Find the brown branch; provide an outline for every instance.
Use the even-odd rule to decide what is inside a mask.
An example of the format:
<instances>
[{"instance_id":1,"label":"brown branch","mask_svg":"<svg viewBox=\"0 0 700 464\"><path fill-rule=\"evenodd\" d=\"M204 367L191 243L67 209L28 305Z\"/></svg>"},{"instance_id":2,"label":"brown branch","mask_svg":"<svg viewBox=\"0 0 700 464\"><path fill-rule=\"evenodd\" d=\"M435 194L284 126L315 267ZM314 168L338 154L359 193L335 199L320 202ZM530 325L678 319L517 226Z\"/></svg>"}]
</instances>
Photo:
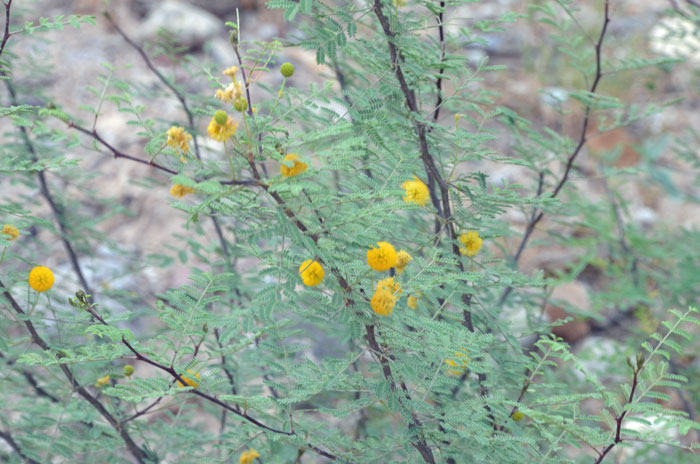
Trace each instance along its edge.
<instances>
[{"instance_id":1,"label":"brown branch","mask_svg":"<svg viewBox=\"0 0 700 464\"><path fill-rule=\"evenodd\" d=\"M0 42L0 56L1 56L8 41L12 34L9 31L10 20L11 12L12 0L7 0L7 3L3 2L5 9L5 24L2 42Z\"/></svg>"},{"instance_id":2,"label":"brown branch","mask_svg":"<svg viewBox=\"0 0 700 464\"><path fill-rule=\"evenodd\" d=\"M124 442L127 448L136 461L141 464L145 464L149 458L148 454L134 442L127 429L121 425L119 421L92 395L79 383L68 366L59 362L59 366L65 376L68 380L71 387L74 390L96 409L102 416L117 432ZM54 352L42 337L38 333L30 319L11 294L6 286L0 280L0 288L4 296L10 304L13 309L19 316L31 336L32 342L45 351Z\"/></svg>"},{"instance_id":3,"label":"brown branch","mask_svg":"<svg viewBox=\"0 0 700 464\"><path fill-rule=\"evenodd\" d=\"M0 431L0 438L4 439L13 450L26 462L30 464L39 464L38 462L32 459L25 455L18 443L14 439L9 431L6 432Z\"/></svg>"},{"instance_id":4,"label":"brown branch","mask_svg":"<svg viewBox=\"0 0 700 464\"><path fill-rule=\"evenodd\" d=\"M440 1L440 11L437 18L439 38L440 46L441 44L440 60L441 66L439 70L439 75L436 81L436 87L437 97L433 114L433 123L438 122L441 107L443 102L442 95L442 75L445 70L443 62L445 57L446 49L445 36L444 32L443 17L445 5L445 0Z\"/></svg>"},{"instance_id":5,"label":"brown branch","mask_svg":"<svg viewBox=\"0 0 700 464\"><path fill-rule=\"evenodd\" d=\"M552 192L550 198L556 198L568 179L574 163L581 151L587 140L587 132L593 107L593 103L587 103L585 109L581 130L578 142L574 150L568 158L565 166L564 173ZM604 21L597 41L594 46L595 50L595 56L596 68L594 80L589 90L590 95L595 93L603 75L601 59L602 55L602 46L610 19L609 0L606 0L604 7ZM527 225L522 239L517 250L512 259L514 267L516 266L535 228L544 216L544 212L535 208L530 220ZM507 299L513 289L512 287L507 287L499 300L498 305L502 305Z\"/></svg>"}]
</instances>

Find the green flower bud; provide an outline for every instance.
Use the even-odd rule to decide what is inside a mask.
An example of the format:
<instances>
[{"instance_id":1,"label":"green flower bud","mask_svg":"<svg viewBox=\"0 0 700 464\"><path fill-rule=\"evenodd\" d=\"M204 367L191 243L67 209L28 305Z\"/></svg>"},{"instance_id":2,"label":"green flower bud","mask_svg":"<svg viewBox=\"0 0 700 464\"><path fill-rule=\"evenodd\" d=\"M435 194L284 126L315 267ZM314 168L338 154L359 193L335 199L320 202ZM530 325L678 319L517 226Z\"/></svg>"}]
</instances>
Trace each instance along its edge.
<instances>
[{"instance_id":1,"label":"green flower bud","mask_svg":"<svg viewBox=\"0 0 700 464\"><path fill-rule=\"evenodd\" d=\"M214 120L215 120L217 124L222 125L226 124L228 120L228 116L226 112L222 110L217 110L214 115Z\"/></svg>"},{"instance_id":2,"label":"green flower bud","mask_svg":"<svg viewBox=\"0 0 700 464\"><path fill-rule=\"evenodd\" d=\"M129 377L134 373L134 369L133 366L129 365L125 365L123 368L123 371L126 376Z\"/></svg>"},{"instance_id":3,"label":"green flower bud","mask_svg":"<svg viewBox=\"0 0 700 464\"><path fill-rule=\"evenodd\" d=\"M513 420L517 422L521 421L524 417L524 415L522 412L518 411L516 411L512 416Z\"/></svg>"},{"instance_id":4,"label":"green flower bud","mask_svg":"<svg viewBox=\"0 0 700 464\"><path fill-rule=\"evenodd\" d=\"M286 62L281 65L280 70L281 74L286 78L287 78L291 77L294 73L295 70L293 65L288 62Z\"/></svg>"},{"instance_id":5,"label":"green flower bud","mask_svg":"<svg viewBox=\"0 0 700 464\"><path fill-rule=\"evenodd\" d=\"M234 101L233 106L233 107L236 111L241 112L246 111L248 108L248 102L246 98L242 97Z\"/></svg>"}]
</instances>

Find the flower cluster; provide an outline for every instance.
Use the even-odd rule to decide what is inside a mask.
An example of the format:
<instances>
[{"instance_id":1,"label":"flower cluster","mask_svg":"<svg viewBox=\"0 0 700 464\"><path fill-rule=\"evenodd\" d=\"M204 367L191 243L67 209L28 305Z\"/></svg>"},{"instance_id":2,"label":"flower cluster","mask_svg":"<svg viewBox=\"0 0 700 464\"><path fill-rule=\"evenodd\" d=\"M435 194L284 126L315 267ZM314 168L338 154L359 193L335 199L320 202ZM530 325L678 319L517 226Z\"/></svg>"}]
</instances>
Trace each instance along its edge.
<instances>
[{"instance_id":1,"label":"flower cluster","mask_svg":"<svg viewBox=\"0 0 700 464\"><path fill-rule=\"evenodd\" d=\"M480 250L483 244L483 240L476 231L470 231L462 234L458 237L458 241L463 245L459 249L461 254L466 256L471 257L475 256Z\"/></svg>"},{"instance_id":2,"label":"flower cluster","mask_svg":"<svg viewBox=\"0 0 700 464\"><path fill-rule=\"evenodd\" d=\"M394 247L389 242L377 242L378 248L373 247L367 251L367 261L369 266L374 270L380 272L388 270L396 266L398 259L397 253Z\"/></svg>"},{"instance_id":3,"label":"flower cluster","mask_svg":"<svg viewBox=\"0 0 700 464\"><path fill-rule=\"evenodd\" d=\"M30 272L28 276L28 282L31 288L38 292L44 292L49 290L53 286L54 282L54 276L52 271L48 267L42 266L38 266L33 268Z\"/></svg>"},{"instance_id":4,"label":"flower cluster","mask_svg":"<svg viewBox=\"0 0 700 464\"><path fill-rule=\"evenodd\" d=\"M189 194L194 193L195 190L193 188L180 184L174 184L170 190L170 195L177 198L181 198Z\"/></svg>"},{"instance_id":5,"label":"flower cluster","mask_svg":"<svg viewBox=\"0 0 700 464\"><path fill-rule=\"evenodd\" d=\"M10 237L5 239L12 241L16 240L19 236L20 235L18 230L15 226L7 224L5 224L0 232L0 234L9 236Z\"/></svg>"},{"instance_id":6,"label":"flower cluster","mask_svg":"<svg viewBox=\"0 0 700 464\"><path fill-rule=\"evenodd\" d=\"M455 359L446 359L445 363L451 368L447 370L451 374L456 375L460 375L464 373L466 369L468 363L471 359L466 353L466 349L461 349L455 353Z\"/></svg>"},{"instance_id":7,"label":"flower cluster","mask_svg":"<svg viewBox=\"0 0 700 464\"><path fill-rule=\"evenodd\" d=\"M254 460L255 460L260 457L260 454L253 448L250 449L242 453L239 459L239 464L252 464Z\"/></svg>"},{"instance_id":8,"label":"flower cluster","mask_svg":"<svg viewBox=\"0 0 700 464\"><path fill-rule=\"evenodd\" d=\"M325 272L322 267L321 264L316 261L310 259L303 262L299 268L299 272L302 278L304 284L308 286L315 286L321 283L325 275Z\"/></svg>"},{"instance_id":9,"label":"flower cluster","mask_svg":"<svg viewBox=\"0 0 700 464\"><path fill-rule=\"evenodd\" d=\"M101 388L106 386L109 385L110 380L110 376L109 375L105 375L105 376L98 378L95 384L96 387Z\"/></svg>"},{"instance_id":10,"label":"flower cluster","mask_svg":"<svg viewBox=\"0 0 700 464\"><path fill-rule=\"evenodd\" d=\"M410 202L415 203L421 206L425 206L431 197L427 186L418 177L414 176L414 180L404 182L401 187L406 191L403 198L406 203Z\"/></svg>"},{"instance_id":11,"label":"flower cluster","mask_svg":"<svg viewBox=\"0 0 700 464\"><path fill-rule=\"evenodd\" d=\"M195 378L189 377L191 376L183 375L181 373L180 377L184 380L187 385L196 388L198 387L199 383L193 379L199 380L202 378L201 377L199 373L194 373L189 369L186 370L187 373L192 375ZM185 387L185 384L178 380L177 383L179 387Z\"/></svg>"},{"instance_id":12,"label":"flower cluster","mask_svg":"<svg viewBox=\"0 0 700 464\"><path fill-rule=\"evenodd\" d=\"M216 111L207 128L207 132L210 137L220 142L224 142L234 136L237 129L237 125L229 115L223 110Z\"/></svg>"},{"instance_id":13,"label":"flower cluster","mask_svg":"<svg viewBox=\"0 0 700 464\"><path fill-rule=\"evenodd\" d=\"M189 142L193 137L188 133L182 127L172 126L167 132L167 145L176 149L180 149L184 153L189 153Z\"/></svg>"},{"instance_id":14,"label":"flower cluster","mask_svg":"<svg viewBox=\"0 0 700 464\"><path fill-rule=\"evenodd\" d=\"M283 158L283 162L280 167L281 173L284 177L293 177L302 173L305 172L308 166L307 164L299 160L299 156L294 153L289 153Z\"/></svg>"}]
</instances>

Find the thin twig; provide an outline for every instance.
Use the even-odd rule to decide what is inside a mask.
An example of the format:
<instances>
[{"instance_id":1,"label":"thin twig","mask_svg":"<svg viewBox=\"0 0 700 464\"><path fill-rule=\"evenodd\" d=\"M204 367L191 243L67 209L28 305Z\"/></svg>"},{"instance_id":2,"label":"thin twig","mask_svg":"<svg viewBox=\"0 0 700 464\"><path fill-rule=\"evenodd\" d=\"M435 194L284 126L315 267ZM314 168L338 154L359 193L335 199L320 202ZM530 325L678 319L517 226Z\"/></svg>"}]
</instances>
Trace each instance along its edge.
<instances>
[{"instance_id":1,"label":"thin twig","mask_svg":"<svg viewBox=\"0 0 700 464\"><path fill-rule=\"evenodd\" d=\"M0 431L0 438L4 439L13 450L23 459L30 464L39 464L38 462L30 458L24 453L19 445L13 438L9 431L6 432Z\"/></svg>"}]
</instances>

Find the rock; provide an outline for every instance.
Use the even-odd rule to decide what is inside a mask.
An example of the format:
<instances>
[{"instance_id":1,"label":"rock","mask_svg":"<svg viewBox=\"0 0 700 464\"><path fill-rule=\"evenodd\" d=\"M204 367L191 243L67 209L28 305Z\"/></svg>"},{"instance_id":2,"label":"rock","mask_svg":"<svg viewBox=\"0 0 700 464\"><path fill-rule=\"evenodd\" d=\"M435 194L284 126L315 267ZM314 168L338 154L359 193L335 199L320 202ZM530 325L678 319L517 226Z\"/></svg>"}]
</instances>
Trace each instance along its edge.
<instances>
[{"instance_id":1,"label":"rock","mask_svg":"<svg viewBox=\"0 0 700 464\"><path fill-rule=\"evenodd\" d=\"M651 51L663 55L674 58L683 58L696 65L700 65L700 34L697 33L697 27L692 21L678 17L667 17L662 19L659 23L652 28L649 34L649 47Z\"/></svg>"},{"instance_id":2,"label":"rock","mask_svg":"<svg viewBox=\"0 0 700 464\"><path fill-rule=\"evenodd\" d=\"M573 317L573 320L553 328L552 332L566 341L571 344L578 342L589 334L591 330L589 322L585 320L579 320L575 313L568 312L566 308L574 307L584 311L588 309L589 303L588 291L584 285L577 281L566 283L555 288L550 301L545 307L545 311L552 321L557 321Z\"/></svg>"},{"instance_id":3,"label":"rock","mask_svg":"<svg viewBox=\"0 0 700 464\"><path fill-rule=\"evenodd\" d=\"M177 42L192 49L200 48L204 43L213 38L224 34L224 22L214 15L202 9L177 0L166 0L155 7L141 26L139 34L142 39L153 39L157 37L158 31L162 29L172 34Z\"/></svg>"}]
</instances>

